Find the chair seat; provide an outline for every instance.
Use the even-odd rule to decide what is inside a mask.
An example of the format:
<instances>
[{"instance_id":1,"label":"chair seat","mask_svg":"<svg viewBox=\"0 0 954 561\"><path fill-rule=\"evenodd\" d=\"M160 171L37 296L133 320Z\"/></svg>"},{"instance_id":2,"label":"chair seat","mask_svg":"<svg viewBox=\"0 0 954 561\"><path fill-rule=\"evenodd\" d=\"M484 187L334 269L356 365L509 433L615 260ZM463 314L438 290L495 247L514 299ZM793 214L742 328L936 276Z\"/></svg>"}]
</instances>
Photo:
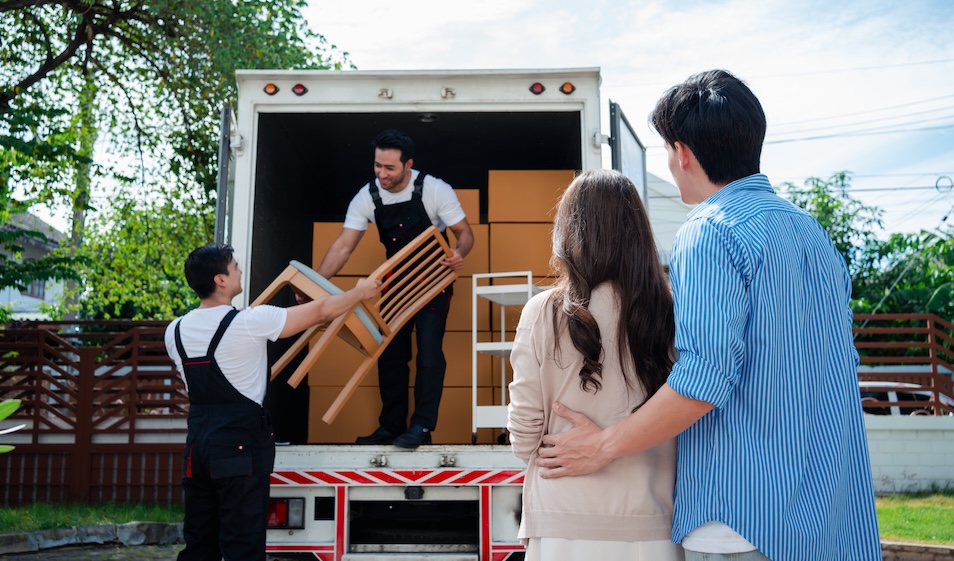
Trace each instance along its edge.
<instances>
[{"instance_id":1,"label":"chair seat","mask_svg":"<svg viewBox=\"0 0 954 561\"><path fill-rule=\"evenodd\" d=\"M309 267L296 260L293 260L288 263L316 284L331 295L341 294L345 292ZM359 307L354 310L355 315L368 330L371 335L379 345L385 339L376 325L362 308Z\"/></svg>"}]
</instances>

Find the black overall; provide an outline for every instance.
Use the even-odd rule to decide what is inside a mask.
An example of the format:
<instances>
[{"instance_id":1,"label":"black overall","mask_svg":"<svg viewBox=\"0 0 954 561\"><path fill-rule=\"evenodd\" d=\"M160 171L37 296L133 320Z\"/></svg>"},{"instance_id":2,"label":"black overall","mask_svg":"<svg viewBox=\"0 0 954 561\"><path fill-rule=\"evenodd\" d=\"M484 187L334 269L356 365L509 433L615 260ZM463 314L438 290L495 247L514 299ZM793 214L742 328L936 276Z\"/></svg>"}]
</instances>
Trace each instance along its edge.
<instances>
[{"instance_id":1,"label":"black overall","mask_svg":"<svg viewBox=\"0 0 954 561\"><path fill-rule=\"evenodd\" d=\"M382 401L382 411L379 418L380 426L394 434L404 433L408 426L408 411L409 363L412 357L412 332L416 330L418 347L414 390L415 407L409 425L419 425L428 430L435 430L446 368L442 345L452 290L452 285L437 296L400 330L378 360L379 388ZM425 174L420 172L415 181L411 200L395 204L383 205L375 180L370 181L369 191L375 206L374 216L381 240L389 258L433 224L423 205L422 197Z\"/></svg>"},{"instance_id":2,"label":"black overall","mask_svg":"<svg viewBox=\"0 0 954 561\"><path fill-rule=\"evenodd\" d=\"M223 374L214 357L215 350L238 310L232 309L222 320L210 343L205 357L187 357L180 335L181 319L175 328L175 340L187 383L190 406L188 421L188 436L184 454L182 487L185 495L185 511L184 534L187 546L178 556L178 561L226 561L265 560L265 530L269 497L269 478L274 465L275 449L273 431L262 407L239 392Z\"/></svg>"}]
</instances>

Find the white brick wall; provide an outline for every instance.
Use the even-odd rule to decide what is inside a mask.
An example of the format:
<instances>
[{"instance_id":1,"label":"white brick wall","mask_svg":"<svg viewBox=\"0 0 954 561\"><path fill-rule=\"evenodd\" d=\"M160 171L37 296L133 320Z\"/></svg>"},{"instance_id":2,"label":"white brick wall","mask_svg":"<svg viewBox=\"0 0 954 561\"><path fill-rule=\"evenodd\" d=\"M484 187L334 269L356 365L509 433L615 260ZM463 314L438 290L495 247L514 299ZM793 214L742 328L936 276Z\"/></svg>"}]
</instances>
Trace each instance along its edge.
<instances>
[{"instance_id":1,"label":"white brick wall","mask_svg":"<svg viewBox=\"0 0 954 561\"><path fill-rule=\"evenodd\" d=\"M929 490L933 487L954 489L954 416L887 416L865 415L875 492L881 494Z\"/></svg>"}]
</instances>

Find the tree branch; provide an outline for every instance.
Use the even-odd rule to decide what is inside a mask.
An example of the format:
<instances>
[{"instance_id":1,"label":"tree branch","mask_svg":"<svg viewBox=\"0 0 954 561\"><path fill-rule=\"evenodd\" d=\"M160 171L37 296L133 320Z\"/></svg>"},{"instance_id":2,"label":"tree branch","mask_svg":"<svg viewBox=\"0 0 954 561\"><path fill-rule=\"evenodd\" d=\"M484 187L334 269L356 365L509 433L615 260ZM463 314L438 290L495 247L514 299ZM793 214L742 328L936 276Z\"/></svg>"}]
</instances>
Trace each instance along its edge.
<instances>
[{"instance_id":1,"label":"tree branch","mask_svg":"<svg viewBox=\"0 0 954 561\"><path fill-rule=\"evenodd\" d=\"M86 43L87 39L88 24L85 17L78 26L74 37L64 50L56 57L52 59L48 57L36 72L21 81L11 88L0 92L0 112L9 109L9 103L18 95L44 78L52 71L75 55L80 46Z\"/></svg>"}]
</instances>

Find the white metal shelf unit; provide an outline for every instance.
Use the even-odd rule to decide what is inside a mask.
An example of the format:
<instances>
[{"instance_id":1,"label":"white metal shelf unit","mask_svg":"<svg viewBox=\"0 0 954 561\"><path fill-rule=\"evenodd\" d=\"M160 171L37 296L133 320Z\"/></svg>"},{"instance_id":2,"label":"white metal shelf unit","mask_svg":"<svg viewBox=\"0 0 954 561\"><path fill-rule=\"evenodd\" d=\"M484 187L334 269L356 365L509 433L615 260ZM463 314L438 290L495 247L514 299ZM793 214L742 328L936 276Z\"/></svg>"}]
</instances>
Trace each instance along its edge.
<instances>
[{"instance_id":1,"label":"white metal shelf unit","mask_svg":"<svg viewBox=\"0 0 954 561\"><path fill-rule=\"evenodd\" d=\"M472 278L473 285L472 320L472 440L476 442L478 428L502 428L507 426L507 380L508 360L513 343L507 340L506 319L506 306L524 305L534 294L541 292L544 288L533 285L531 271L474 274ZM488 354L500 358L500 405L479 405L477 397L478 393L478 353ZM478 303L481 297L500 307L500 324L499 333L494 334L490 342L478 342ZM490 284L496 279L526 279L526 283L502 284Z\"/></svg>"}]
</instances>

